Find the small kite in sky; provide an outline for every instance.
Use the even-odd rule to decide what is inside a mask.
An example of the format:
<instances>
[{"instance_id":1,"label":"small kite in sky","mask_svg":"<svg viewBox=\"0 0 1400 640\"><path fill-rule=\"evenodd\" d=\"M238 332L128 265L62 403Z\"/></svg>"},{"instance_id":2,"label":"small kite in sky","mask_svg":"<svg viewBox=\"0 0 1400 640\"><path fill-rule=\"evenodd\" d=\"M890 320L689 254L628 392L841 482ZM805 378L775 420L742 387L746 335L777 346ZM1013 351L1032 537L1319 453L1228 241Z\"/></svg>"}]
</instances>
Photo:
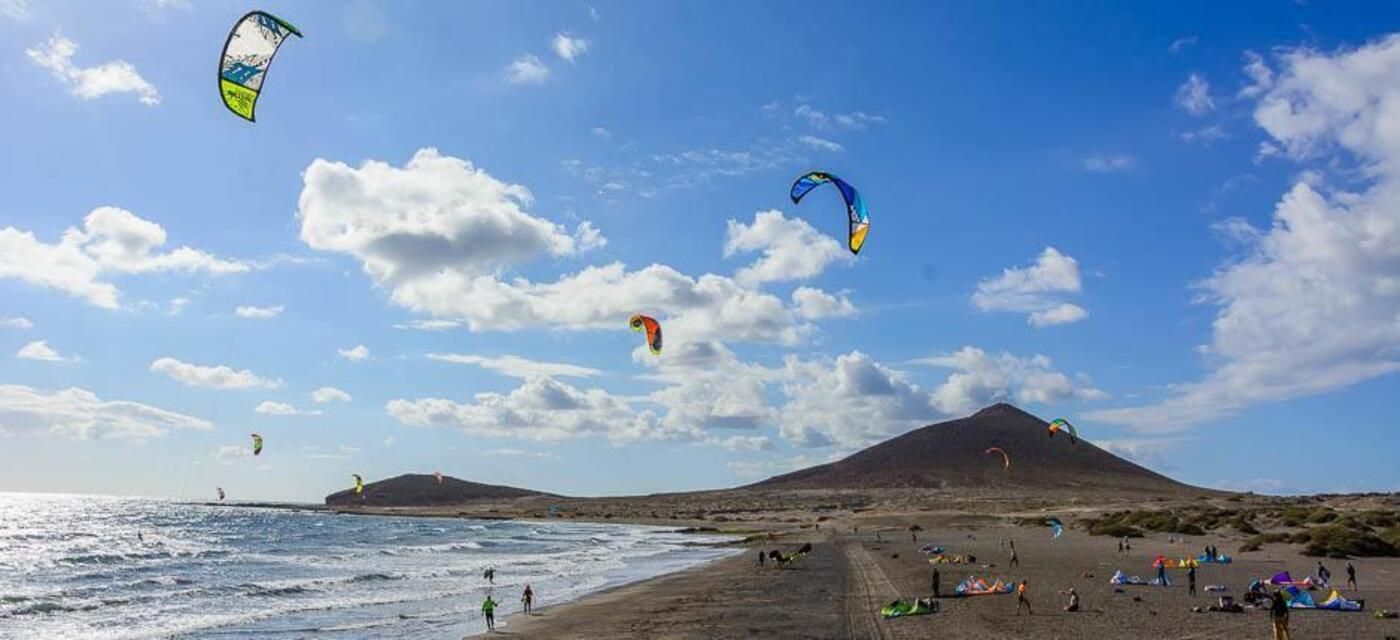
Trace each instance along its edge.
<instances>
[{"instance_id":1,"label":"small kite in sky","mask_svg":"<svg viewBox=\"0 0 1400 640\"><path fill-rule=\"evenodd\" d=\"M241 18L230 32L222 51L219 72L220 91L224 104L234 113L250 122L255 121L255 108L272 61L285 39L290 35L302 37L301 32L288 22L262 11L252 11Z\"/></svg>"},{"instance_id":2,"label":"small kite in sky","mask_svg":"<svg viewBox=\"0 0 1400 640\"><path fill-rule=\"evenodd\" d=\"M660 323L653 318L640 314L636 314L631 317L629 321L629 325L634 332L641 332L645 331L647 345L653 354L660 355L662 348L662 333Z\"/></svg>"},{"instance_id":3,"label":"small kite in sky","mask_svg":"<svg viewBox=\"0 0 1400 640\"><path fill-rule=\"evenodd\" d=\"M852 254L858 254L865 242L869 227L869 219L863 199L856 189L838 177L824 172L810 172L798 178L791 187L790 197L794 204L799 203L806 194L816 187L829 182L838 188L845 203L848 216L848 247Z\"/></svg>"}]
</instances>

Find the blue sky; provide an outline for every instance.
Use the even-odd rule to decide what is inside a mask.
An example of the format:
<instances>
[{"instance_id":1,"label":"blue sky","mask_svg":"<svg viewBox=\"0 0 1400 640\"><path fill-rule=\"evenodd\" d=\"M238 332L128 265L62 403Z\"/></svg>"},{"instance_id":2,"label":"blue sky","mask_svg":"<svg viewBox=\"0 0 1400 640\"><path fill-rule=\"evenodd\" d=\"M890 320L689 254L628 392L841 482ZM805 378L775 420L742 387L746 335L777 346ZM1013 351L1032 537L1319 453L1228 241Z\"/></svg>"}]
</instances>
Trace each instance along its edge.
<instances>
[{"instance_id":1,"label":"blue sky","mask_svg":"<svg viewBox=\"0 0 1400 640\"><path fill-rule=\"evenodd\" d=\"M1052 8L1028 4L684 3L267 3L306 34L282 47L251 125L219 104L214 63L242 4L140 0L82 3L0 0L0 116L10 125L0 170L0 328L0 490L79 491L199 497L222 485L233 498L317 500L359 472L368 478L427 471L567 493L630 493L729 486L838 457L886 437L1006 399L1044 417L1067 416L1098 444L1191 483L1264 491L1397 490L1394 398L1400 342L1400 41L1377 29L1400 11L1384 2L1343 12L1306 3ZM845 252L844 210L828 188L793 206L786 191L795 176L817 167L845 177L865 194L873 227L858 259ZM662 319L667 350L654 358L625 322L637 310ZM262 457L247 457L249 432L268 440Z\"/></svg>"}]
</instances>

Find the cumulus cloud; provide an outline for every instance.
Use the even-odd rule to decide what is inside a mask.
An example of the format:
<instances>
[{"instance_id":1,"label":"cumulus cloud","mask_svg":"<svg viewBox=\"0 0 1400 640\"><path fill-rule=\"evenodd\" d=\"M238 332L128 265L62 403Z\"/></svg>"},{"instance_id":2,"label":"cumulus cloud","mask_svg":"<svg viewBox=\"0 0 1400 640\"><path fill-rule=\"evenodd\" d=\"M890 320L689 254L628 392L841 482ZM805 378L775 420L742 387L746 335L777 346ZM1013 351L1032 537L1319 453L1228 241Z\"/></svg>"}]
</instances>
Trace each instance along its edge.
<instances>
[{"instance_id":1,"label":"cumulus cloud","mask_svg":"<svg viewBox=\"0 0 1400 640\"><path fill-rule=\"evenodd\" d=\"M1103 400L1109 395L1082 379L1077 380L1055 369L1051 360L1043 354L1025 358L1004 352L994 355L978 347L966 346L956 352L912 361L916 363L954 370L932 393L932 404L947 415L965 415L991 403L1007 401L1024 404L1052 404L1073 400Z\"/></svg>"},{"instance_id":2,"label":"cumulus cloud","mask_svg":"<svg viewBox=\"0 0 1400 640\"><path fill-rule=\"evenodd\" d=\"M12 19L19 20L23 20L28 18L30 14L30 9L28 0L0 0L0 14Z\"/></svg>"},{"instance_id":3,"label":"cumulus cloud","mask_svg":"<svg viewBox=\"0 0 1400 640\"><path fill-rule=\"evenodd\" d=\"M79 362L81 358L74 356L64 356L49 346L45 340L37 340L24 345L16 354L16 358L55 363L68 363Z\"/></svg>"},{"instance_id":4,"label":"cumulus cloud","mask_svg":"<svg viewBox=\"0 0 1400 640\"><path fill-rule=\"evenodd\" d=\"M183 246L165 253L156 251L166 243L166 231L159 225L117 207L99 207L85 216L82 229L68 228L57 245L41 242L30 232L10 227L0 229L0 278L15 278L35 285L59 290L101 307L114 309L118 307L118 289L102 278L113 273L135 274L157 272L202 272L217 275L245 272L252 268L243 262L220 259L206 252Z\"/></svg>"},{"instance_id":5,"label":"cumulus cloud","mask_svg":"<svg viewBox=\"0 0 1400 640\"><path fill-rule=\"evenodd\" d=\"M1210 84L1203 76L1197 73L1191 73L1183 84L1178 87L1174 99L1176 105L1191 115L1199 117L1207 114L1214 110L1216 106L1210 94Z\"/></svg>"},{"instance_id":6,"label":"cumulus cloud","mask_svg":"<svg viewBox=\"0 0 1400 640\"><path fill-rule=\"evenodd\" d=\"M319 415L321 411L314 410L308 411L304 410L300 410L293 405L287 403L271 401L263 401L254 408L255 413L268 415L285 416L308 415Z\"/></svg>"},{"instance_id":7,"label":"cumulus cloud","mask_svg":"<svg viewBox=\"0 0 1400 640\"><path fill-rule=\"evenodd\" d=\"M799 317L809 320L814 320L832 317L846 317L855 315L856 311L855 307L845 295L833 295L816 288L806 287L799 287L792 292L793 303Z\"/></svg>"},{"instance_id":8,"label":"cumulus cloud","mask_svg":"<svg viewBox=\"0 0 1400 640\"><path fill-rule=\"evenodd\" d=\"M506 69L506 76L508 81L513 84L543 84L549 77L549 70L538 57L532 54L526 54L515 59Z\"/></svg>"},{"instance_id":9,"label":"cumulus cloud","mask_svg":"<svg viewBox=\"0 0 1400 640\"><path fill-rule=\"evenodd\" d=\"M353 362L363 361L370 357L370 350L364 345L357 345L350 348L338 349L337 352L340 357Z\"/></svg>"},{"instance_id":10,"label":"cumulus cloud","mask_svg":"<svg viewBox=\"0 0 1400 640\"><path fill-rule=\"evenodd\" d=\"M142 440L162 436L172 429L210 430L214 426L205 420L132 401L104 401L91 391L75 387L48 393L26 386L0 384L0 435L36 435L45 434L74 439L101 439L105 438Z\"/></svg>"},{"instance_id":11,"label":"cumulus cloud","mask_svg":"<svg viewBox=\"0 0 1400 640\"><path fill-rule=\"evenodd\" d=\"M235 312L237 316L250 319L270 319L278 316L284 311L284 306L278 305L276 306L261 307L255 306L238 306Z\"/></svg>"},{"instance_id":12,"label":"cumulus cloud","mask_svg":"<svg viewBox=\"0 0 1400 640\"><path fill-rule=\"evenodd\" d=\"M1191 46L1193 46L1199 42L1199 37L1194 35L1193 35L1175 39L1168 47L1168 52L1171 54L1176 54Z\"/></svg>"},{"instance_id":13,"label":"cumulus cloud","mask_svg":"<svg viewBox=\"0 0 1400 640\"><path fill-rule=\"evenodd\" d=\"M780 433L784 439L799 446L814 447L836 445L846 448L858 448L929 422L939 413L932 404L932 397L901 372L879 363L858 350L837 357L833 362L804 361L790 356L784 363L782 390L787 400L781 411Z\"/></svg>"},{"instance_id":14,"label":"cumulus cloud","mask_svg":"<svg viewBox=\"0 0 1400 640\"><path fill-rule=\"evenodd\" d=\"M1084 319L1089 314L1082 308L1063 299L1081 292L1082 286L1078 263L1075 259L1051 247L1047 247L1029 267L1004 269L1000 276L980 281L972 298L973 304L982 311L1028 313L1028 323L1037 328L1075 322Z\"/></svg>"},{"instance_id":15,"label":"cumulus cloud","mask_svg":"<svg viewBox=\"0 0 1400 640\"><path fill-rule=\"evenodd\" d=\"M129 62L118 60L87 68L76 66L72 59L78 48L75 42L55 33L47 42L31 49L26 49L26 54L34 64L48 71L56 78L68 86L72 94L84 99L92 99L115 93L135 93L140 102L149 106L160 104L160 96L154 85L145 80Z\"/></svg>"},{"instance_id":16,"label":"cumulus cloud","mask_svg":"<svg viewBox=\"0 0 1400 640\"><path fill-rule=\"evenodd\" d=\"M732 219L728 221L724 250L726 258L741 253L759 251L763 254L756 262L737 271L735 277L739 282L749 285L781 281L807 279L817 276L831 264L854 262L853 256L835 239L818 231L804 220L797 218L787 218L779 210L756 212L751 225Z\"/></svg>"},{"instance_id":17,"label":"cumulus cloud","mask_svg":"<svg viewBox=\"0 0 1400 640\"><path fill-rule=\"evenodd\" d=\"M0 328L20 330L28 330L33 328L34 324L27 318L20 316L14 317L0 317Z\"/></svg>"},{"instance_id":18,"label":"cumulus cloud","mask_svg":"<svg viewBox=\"0 0 1400 640\"><path fill-rule=\"evenodd\" d=\"M575 62L577 58L588 51L588 42L584 39L572 37L563 33L557 33L551 42L551 47L555 54L562 59L571 63Z\"/></svg>"},{"instance_id":19,"label":"cumulus cloud","mask_svg":"<svg viewBox=\"0 0 1400 640\"><path fill-rule=\"evenodd\" d=\"M187 363L167 356L153 361L149 368L151 372L161 374L188 386L217 389L275 389L282 387L282 381L262 378L249 370L237 370L224 365L206 366Z\"/></svg>"},{"instance_id":20,"label":"cumulus cloud","mask_svg":"<svg viewBox=\"0 0 1400 640\"><path fill-rule=\"evenodd\" d=\"M311 397L314 402L320 404L335 402L348 402L352 400L352 396L346 392L337 388L328 386L318 388L311 392Z\"/></svg>"},{"instance_id":21,"label":"cumulus cloud","mask_svg":"<svg viewBox=\"0 0 1400 640\"><path fill-rule=\"evenodd\" d=\"M1082 162L1083 168L1087 171L1098 173L1113 173L1126 171L1136 167L1136 160L1129 154L1114 154L1096 153L1085 158Z\"/></svg>"},{"instance_id":22,"label":"cumulus cloud","mask_svg":"<svg viewBox=\"0 0 1400 640\"><path fill-rule=\"evenodd\" d=\"M1358 192L1329 189L1320 175L1308 171L1277 201L1269 228L1237 230L1236 238L1249 241L1244 252L1198 284L1203 301L1218 307L1209 344L1201 348L1212 368L1201 380L1173 385L1164 398L1154 404L1095 412L1091 418L1153 431L1180 429L1226 416L1252 405L1331 391L1400 370L1400 231L1400 49L1400 36L1393 35L1356 49L1326 53L1304 48L1279 52L1276 71L1260 69L1250 73L1259 89L1253 119L1271 138L1277 153L1326 166L1356 162L1364 179Z\"/></svg>"},{"instance_id":23,"label":"cumulus cloud","mask_svg":"<svg viewBox=\"0 0 1400 640\"><path fill-rule=\"evenodd\" d=\"M601 375L601 370L564 363L537 361L511 355L489 357L467 354L443 353L430 353L426 356L431 360L477 366L504 375L517 378L527 378L532 376L573 377L587 378Z\"/></svg>"}]
</instances>

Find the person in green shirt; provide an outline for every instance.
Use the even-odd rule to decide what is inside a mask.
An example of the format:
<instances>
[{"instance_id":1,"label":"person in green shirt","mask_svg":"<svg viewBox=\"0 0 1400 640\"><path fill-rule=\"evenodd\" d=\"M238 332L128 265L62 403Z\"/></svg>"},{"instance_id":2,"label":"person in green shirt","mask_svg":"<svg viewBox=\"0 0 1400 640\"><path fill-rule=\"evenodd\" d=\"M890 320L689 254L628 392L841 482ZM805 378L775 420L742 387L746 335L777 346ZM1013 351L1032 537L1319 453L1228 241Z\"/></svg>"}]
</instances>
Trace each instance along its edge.
<instances>
[{"instance_id":1,"label":"person in green shirt","mask_svg":"<svg viewBox=\"0 0 1400 640\"><path fill-rule=\"evenodd\" d=\"M484 616L488 632L494 631L494 613L497 603L488 595L481 605L481 609Z\"/></svg>"}]
</instances>

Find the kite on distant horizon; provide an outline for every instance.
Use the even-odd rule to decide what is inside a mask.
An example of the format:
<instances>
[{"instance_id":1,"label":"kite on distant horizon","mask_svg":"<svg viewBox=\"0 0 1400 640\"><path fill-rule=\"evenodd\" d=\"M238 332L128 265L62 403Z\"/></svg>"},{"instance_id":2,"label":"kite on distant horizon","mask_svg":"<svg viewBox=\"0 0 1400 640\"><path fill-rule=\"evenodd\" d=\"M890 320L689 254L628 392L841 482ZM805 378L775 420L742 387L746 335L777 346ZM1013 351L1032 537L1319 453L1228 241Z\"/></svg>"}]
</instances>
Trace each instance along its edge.
<instances>
[{"instance_id":1,"label":"kite on distant horizon","mask_svg":"<svg viewBox=\"0 0 1400 640\"><path fill-rule=\"evenodd\" d=\"M843 180L829 173L814 171L803 175L794 182L790 191L790 198L794 204L798 204L808 192L825 183L834 184L840 192L846 206L848 217L848 247L852 254L858 254L865 242L869 227L869 219L865 204L859 192Z\"/></svg>"},{"instance_id":2,"label":"kite on distant horizon","mask_svg":"<svg viewBox=\"0 0 1400 640\"><path fill-rule=\"evenodd\" d=\"M220 487L217 487L218 497L219 500L222 501L225 499L225 494L224 490Z\"/></svg>"},{"instance_id":3,"label":"kite on distant horizon","mask_svg":"<svg viewBox=\"0 0 1400 640\"><path fill-rule=\"evenodd\" d=\"M256 433L250 434L253 441L253 455L256 456L261 453L263 446L263 437Z\"/></svg>"},{"instance_id":4,"label":"kite on distant horizon","mask_svg":"<svg viewBox=\"0 0 1400 640\"><path fill-rule=\"evenodd\" d=\"M1057 539L1063 534L1063 524L1057 517L1050 517L1045 521L1046 525L1051 526L1053 533L1053 538Z\"/></svg>"},{"instance_id":5,"label":"kite on distant horizon","mask_svg":"<svg viewBox=\"0 0 1400 640\"><path fill-rule=\"evenodd\" d=\"M989 454L994 452L998 453L1003 457L1004 463L1004 470L1009 470L1010 462L1009 455L1002 449L998 447L990 447L983 452Z\"/></svg>"},{"instance_id":6,"label":"kite on distant horizon","mask_svg":"<svg viewBox=\"0 0 1400 640\"><path fill-rule=\"evenodd\" d=\"M363 497L363 482L362 477L358 474L351 474L354 479L355 483L354 489L356 494Z\"/></svg>"},{"instance_id":7,"label":"kite on distant horizon","mask_svg":"<svg viewBox=\"0 0 1400 640\"><path fill-rule=\"evenodd\" d=\"M443 482L443 474L439 471L435 471L433 474L436 480L437 484L441 485Z\"/></svg>"},{"instance_id":8,"label":"kite on distant horizon","mask_svg":"<svg viewBox=\"0 0 1400 640\"><path fill-rule=\"evenodd\" d=\"M226 107L235 114L251 122L255 121L255 108L272 61L284 40L290 35L302 37L301 32L288 22L262 11L253 11L244 15L232 28L222 51L219 70L220 94Z\"/></svg>"},{"instance_id":9,"label":"kite on distant horizon","mask_svg":"<svg viewBox=\"0 0 1400 640\"><path fill-rule=\"evenodd\" d=\"M1072 444L1077 443L1077 431L1073 425L1063 418L1058 418L1048 424L1048 435L1053 438L1060 430L1067 430Z\"/></svg>"}]
</instances>

